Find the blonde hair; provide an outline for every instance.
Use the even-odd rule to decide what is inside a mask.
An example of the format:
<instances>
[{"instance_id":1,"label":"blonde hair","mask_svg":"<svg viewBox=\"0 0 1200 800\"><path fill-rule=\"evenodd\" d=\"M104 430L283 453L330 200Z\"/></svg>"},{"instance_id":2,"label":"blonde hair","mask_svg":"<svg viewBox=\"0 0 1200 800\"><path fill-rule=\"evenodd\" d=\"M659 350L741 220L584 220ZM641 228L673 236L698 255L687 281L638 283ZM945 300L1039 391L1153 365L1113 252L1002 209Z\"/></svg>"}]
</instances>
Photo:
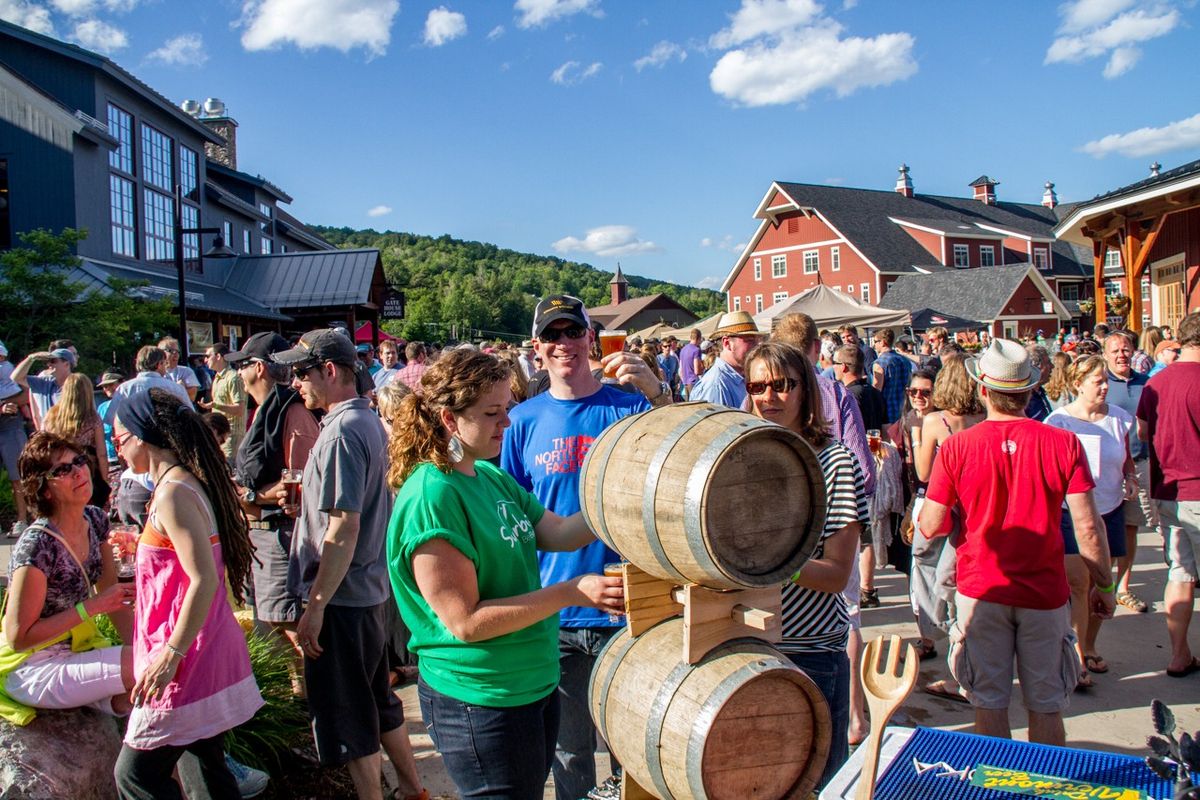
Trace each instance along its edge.
<instances>
[{"instance_id":1,"label":"blonde hair","mask_svg":"<svg viewBox=\"0 0 1200 800\"><path fill-rule=\"evenodd\" d=\"M931 402L935 408L960 416L983 413L983 409L976 391L974 382L967 371L965 357L958 353L952 353L942 357L942 366L935 379Z\"/></svg>"},{"instance_id":2,"label":"blonde hair","mask_svg":"<svg viewBox=\"0 0 1200 800\"><path fill-rule=\"evenodd\" d=\"M430 462L447 474L452 466L448 451L449 437L441 420L441 411L446 410L460 414L475 404L498 383L509 381L510 366L492 355L471 349L454 349L441 357L423 373L420 383L421 394L414 392L404 397L394 418L388 449L390 463L387 478L392 488L399 488L420 463Z\"/></svg>"},{"instance_id":3,"label":"blonde hair","mask_svg":"<svg viewBox=\"0 0 1200 800\"><path fill-rule=\"evenodd\" d=\"M402 382L394 379L377 391L376 399L380 416L386 421L391 421L398 412L403 398L412 392L411 388Z\"/></svg>"},{"instance_id":4,"label":"blonde hair","mask_svg":"<svg viewBox=\"0 0 1200 800\"><path fill-rule=\"evenodd\" d=\"M522 402L528 398L528 380L519 362L520 356L516 350L506 349L495 354L501 361L507 363L510 369L510 378L509 383L513 396L513 401L517 403Z\"/></svg>"},{"instance_id":5,"label":"blonde hair","mask_svg":"<svg viewBox=\"0 0 1200 800\"><path fill-rule=\"evenodd\" d=\"M1160 328L1152 325L1145 328L1141 334L1139 349L1152 357L1158 344L1164 339Z\"/></svg>"},{"instance_id":6,"label":"blonde hair","mask_svg":"<svg viewBox=\"0 0 1200 800\"><path fill-rule=\"evenodd\" d=\"M1057 402L1060 398L1073 394L1068 379L1068 372L1072 363L1069 355L1059 351L1052 356L1053 369L1050 377L1044 388L1048 397Z\"/></svg>"},{"instance_id":7,"label":"blonde hair","mask_svg":"<svg viewBox=\"0 0 1200 800\"><path fill-rule=\"evenodd\" d=\"M74 440L101 422L95 408L92 384L88 377L80 373L72 373L64 381L60 400L52 406L43 421L43 429L69 439Z\"/></svg>"},{"instance_id":8,"label":"blonde hair","mask_svg":"<svg viewBox=\"0 0 1200 800\"><path fill-rule=\"evenodd\" d=\"M1098 355L1089 355L1081 358L1072 364L1067 375L1068 384L1072 389L1076 389L1093 373L1098 371L1103 372L1106 368L1106 363L1103 357Z\"/></svg>"}]
</instances>

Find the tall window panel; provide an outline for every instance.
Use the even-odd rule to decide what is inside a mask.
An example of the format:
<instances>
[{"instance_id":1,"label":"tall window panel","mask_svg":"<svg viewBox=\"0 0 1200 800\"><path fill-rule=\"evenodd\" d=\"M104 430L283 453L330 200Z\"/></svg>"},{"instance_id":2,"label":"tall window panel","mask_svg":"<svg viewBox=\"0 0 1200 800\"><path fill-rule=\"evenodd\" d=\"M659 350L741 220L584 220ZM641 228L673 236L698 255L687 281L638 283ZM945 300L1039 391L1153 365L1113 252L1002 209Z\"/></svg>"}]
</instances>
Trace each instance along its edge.
<instances>
[{"instance_id":1,"label":"tall window panel","mask_svg":"<svg viewBox=\"0 0 1200 800\"><path fill-rule=\"evenodd\" d=\"M187 268L191 271L201 271L202 267L199 257L199 234L184 234L182 237L183 255ZM199 227L199 209L184 202L181 209L182 227L186 229Z\"/></svg>"},{"instance_id":2,"label":"tall window panel","mask_svg":"<svg viewBox=\"0 0 1200 800\"><path fill-rule=\"evenodd\" d=\"M173 225L174 209L174 202L173 198L150 189L144 189L145 242L145 257L149 260L172 261L174 257Z\"/></svg>"},{"instance_id":3,"label":"tall window panel","mask_svg":"<svg viewBox=\"0 0 1200 800\"><path fill-rule=\"evenodd\" d=\"M180 183L185 199L195 202L199 202L198 180L198 156L195 150L180 145Z\"/></svg>"},{"instance_id":4,"label":"tall window panel","mask_svg":"<svg viewBox=\"0 0 1200 800\"><path fill-rule=\"evenodd\" d=\"M242 234L242 252L245 254L251 254L251 233L249 229L243 229Z\"/></svg>"},{"instance_id":5,"label":"tall window panel","mask_svg":"<svg viewBox=\"0 0 1200 800\"><path fill-rule=\"evenodd\" d=\"M233 228L232 223L228 220L222 220L222 237L226 246L227 247L232 248L233 244Z\"/></svg>"},{"instance_id":6,"label":"tall window panel","mask_svg":"<svg viewBox=\"0 0 1200 800\"><path fill-rule=\"evenodd\" d=\"M143 123L141 127L142 141L143 181L167 192L173 192L172 176L174 171L172 155L173 145L171 138L154 128Z\"/></svg>"},{"instance_id":7,"label":"tall window panel","mask_svg":"<svg viewBox=\"0 0 1200 800\"><path fill-rule=\"evenodd\" d=\"M273 240L265 236L261 238L261 253L265 255L272 254L273 252Z\"/></svg>"},{"instance_id":8,"label":"tall window panel","mask_svg":"<svg viewBox=\"0 0 1200 800\"><path fill-rule=\"evenodd\" d=\"M133 258L137 258L136 245L136 212L134 183L116 175L110 175L110 209L112 248L113 254Z\"/></svg>"},{"instance_id":9,"label":"tall window panel","mask_svg":"<svg viewBox=\"0 0 1200 800\"><path fill-rule=\"evenodd\" d=\"M132 115L115 105L108 104L107 109L109 133L118 140L119 144L117 148L109 152L109 163L111 168L133 175L134 170L133 163L133 134Z\"/></svg>"}]
</instances>

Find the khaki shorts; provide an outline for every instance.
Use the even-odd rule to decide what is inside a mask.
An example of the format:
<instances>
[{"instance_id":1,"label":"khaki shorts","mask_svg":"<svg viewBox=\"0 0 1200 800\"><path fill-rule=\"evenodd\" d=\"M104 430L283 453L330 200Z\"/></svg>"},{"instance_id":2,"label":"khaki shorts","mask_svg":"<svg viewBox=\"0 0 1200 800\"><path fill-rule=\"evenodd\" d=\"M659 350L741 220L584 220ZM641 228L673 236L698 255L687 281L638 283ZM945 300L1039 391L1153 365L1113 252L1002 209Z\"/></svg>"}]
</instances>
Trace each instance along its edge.
<instances>
[{"instance_id":1,"label":"khaki shorts","mask_svg":"<svg viewBox=\"0 0 1200 800\"><path fill-rule=\"evenodd\" d=\"M1200 558L1200 501L1158 501L1158 507L1165 538L1164 554L1169 567L1168 580L1175 582L1196 582L1200 576L1197 563Z\"/></svg>"},{"instance_id":2,"label":"khaki shorts","mask_svg":"<svg viewBox=\"0 0 1200 800\"><path fill-rule=\"evenodd\" d=\"M1069 604L1050 610L1025 609L982 601L959 594L956 599L956 621L950 632L949 668L973 706L983 709L1008 709L1011 697L1014 659L1025 707L1030 711L1049 714L1064 711L1078 681L1081 667L1075 648L1075 637L1070 625Z\"/></svg>"},{"instance_id":3,"label":"khaki shorts","mask_svg":"<svg viewBox=\"0 0 1200 800\"><path fill-rule=\"evenodd\" d=\"M1156 503L1149 495L1150 483L1150 459L1146 458L1135 462L1137 478L1139 488L1136 497L1124 502L1124 517L1126 526L1136 526L1139 531L1150 531L1157 530L1160 525L1159 514Z\"/></svg>"}]
</instances>

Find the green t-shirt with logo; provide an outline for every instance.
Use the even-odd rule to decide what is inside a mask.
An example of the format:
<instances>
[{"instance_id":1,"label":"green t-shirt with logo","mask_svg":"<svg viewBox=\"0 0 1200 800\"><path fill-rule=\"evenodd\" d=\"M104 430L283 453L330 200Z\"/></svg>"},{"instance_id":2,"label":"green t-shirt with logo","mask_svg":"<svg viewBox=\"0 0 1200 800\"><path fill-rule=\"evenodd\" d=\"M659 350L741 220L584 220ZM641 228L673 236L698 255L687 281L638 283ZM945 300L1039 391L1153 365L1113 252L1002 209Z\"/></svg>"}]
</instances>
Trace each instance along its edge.
<instances>
[{"instance_id":1,"label":"green t-shirt with logo","mask_svg":"<svg viewBox=\"0 0 1200 800\"><path fill-rule=\"evenodd\" d=\"M516 707L545 697L558 685L557 614L521 630L481 642L467 643L453 637L420 594L410 566L414 550L433 538L445 539L475 564L481 601L529 593L540 588L534 527L546 511L534 496L522 489L510 475L487 462L478 461L474 477L453 470L447 475L428 462L418 466L400 488L389 526L387 548L389 576L402 618L412 633L408 648L419 656L420 673L428 685L439 692L467 703L497 707Z\"/></svg>"}]
</instances>

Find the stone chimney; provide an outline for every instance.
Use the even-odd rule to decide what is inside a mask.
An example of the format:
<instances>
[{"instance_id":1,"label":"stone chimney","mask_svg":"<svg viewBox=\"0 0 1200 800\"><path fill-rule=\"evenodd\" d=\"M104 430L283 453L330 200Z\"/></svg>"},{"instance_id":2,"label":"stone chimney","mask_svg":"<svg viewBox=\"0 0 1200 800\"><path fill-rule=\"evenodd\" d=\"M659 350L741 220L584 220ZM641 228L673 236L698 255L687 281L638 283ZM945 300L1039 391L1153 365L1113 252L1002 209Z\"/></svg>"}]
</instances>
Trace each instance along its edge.
<instances>
[{"instance_id":1,"label":"stone chimney","mask_svg":"<svg viewBox=\"0 0 1200 800\"><path fill-rule=\"evenodd\" d=\"M237 170L236 132L238 124L235 120L228 116L225 104L217 98L207 98L202 106L194 101L184 101L182 108L215 133L226 140L223 146L210 143L205 143L205 154L207 158L231 169Z\"/></svg>"},{"instance_id":2,"label":"stone chimney","mask_svg":"<svg viewBox=\"0 0 1200 800\"><path fill-rule=\"evenodd\" d=\"M970 184L974 191L974 199L982 202L988 205L995 205L997 201L994 187L1000 184L986 175L982 175Z\"/></svg>"},{"instance_id":3,"label":"stone chimney","mask_svg":"<svg viewBox=\"0 0 1200 800\"><path fill-rule=\"evenodd\" d=\"M1054 188L1054 183L1047 181L1045 184L1045 189L1042 200L1042 205L1053 210L1058 204L1058 200Z\"/></svg>"},{"instance_id":4,"label":"stone chimney","mask_svg":"<svg viewBox=\"0 0 1200 800\"><path fill-rule=\"evenodd\" d=\"M895 191L908 198L914 197L913 183L909 175L909 168L906 164L902 163L898 169L899 174L895 186Z\"/></svg>"},{"instance_id":5,"label":"stone chimney","mask_svg":"<svg viewBox=\"0 0 1200 800\"><path fill-rule=\"evenodd\" d=\"M1155 160L1150 166L1150 173L1149 177L1153 178L1155 177L1159 177L1161 168L1161 164Z\"/></svg>"},{"instance_id":6,"label":"stone chimney","mask_svg":"<svg viewBox=\"0 0 1200 800\"><path fill-rule=\"evenodd\" d=\"M610 282L611 298L611 304L616 305L625 302L628 298L628 283L624 277L621 270L620 264L618 263L616 273Z\"/></svg>"}]
</instances>

